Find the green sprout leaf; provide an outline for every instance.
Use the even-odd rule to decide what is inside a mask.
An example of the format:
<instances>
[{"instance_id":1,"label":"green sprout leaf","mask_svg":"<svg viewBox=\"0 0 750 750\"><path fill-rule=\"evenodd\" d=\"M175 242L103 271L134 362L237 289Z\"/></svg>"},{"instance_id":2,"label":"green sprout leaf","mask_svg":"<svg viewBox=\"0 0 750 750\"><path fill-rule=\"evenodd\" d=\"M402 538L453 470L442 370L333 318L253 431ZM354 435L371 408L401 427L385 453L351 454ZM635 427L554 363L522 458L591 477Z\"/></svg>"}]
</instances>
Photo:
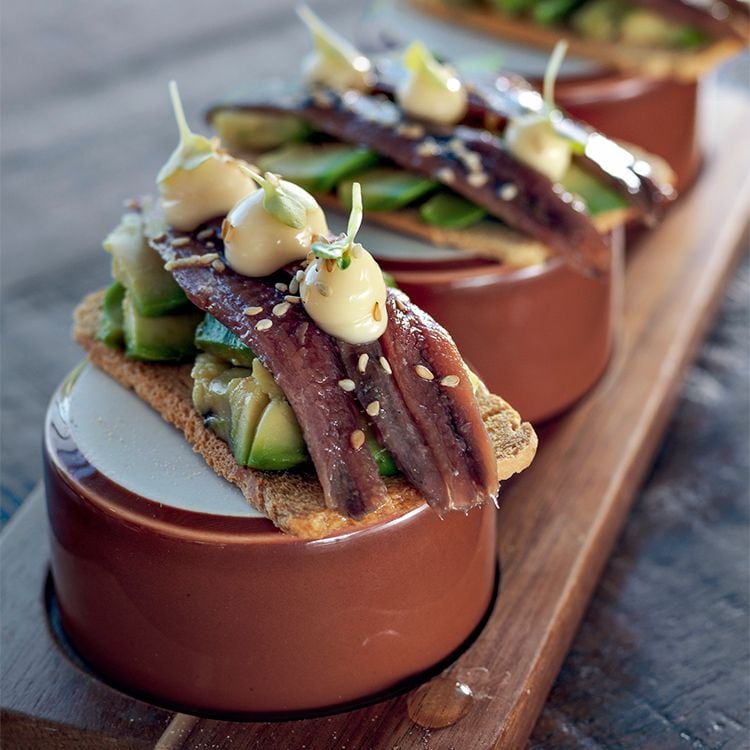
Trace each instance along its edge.
<instances>
[{"instance_id":1,"label":"green sprout leaf","mask_svg":"<svg viewBox=\"0 0 750 750\"><path fill-rule=\"evenodd\" d=\"M326 259L335 260L340 269L345 270L351 264L352 256L352 249L355 237L361 225L363 217L363 207L360 183L354 182L352 186L352 205L346 233L329 242L325 241L314 242L311 247L311 252L317 257Z\"/></svg>"},{"instance_id":2,"label":"green sprout leaf","mask_svg":"<svg viewBox=\"0 0 750 750\"><path fill-rule=\"evenodd\" d=\"M321 56L335 64L350 66L353 60L363 57L358 50L326 24L306 5L302 4L296 9L299 17L307 27L312 37L315 48Z\"/></svg>"},{"instance_id":3,"label":"green sprout leaf","mask_svg":"<svg viewBox=\"0 0 750 750\"><path fill-rule=\"evenodd\" d=\"M190 171L195 169L214 155L217 145L216 139L210 139L192 132L187 123L176 82L170 81L169 88L172 104L180 135L180 142L168 161L161 169L157 177L157 183L163 182L179 169Z\"/></svg>"},{"instance_id":4,"label":"green sprout leaf","mask_svg":"<svg viewBox=\"0 0 750 750\"><path fill-rule=\"evenodd\" d=\"M402 58L405 68L416 75L423 75L434 84L445 87L450 79L455 77L448 68L440 63L423 43L417 40L411 43L404 53Z\"/></svg>"},{"instance_id":5,"label":"green sprout leaf","mask_svg":"<svg viewBox=\"0 0 750 750\"><path fill-rule=\"evenodd\" d=\"M264 190L263 207L268 213L285 225L297 229L303 229L307 223L307 208L301 200L284 187L284 183L278 175L268 172L262 176L240 162L240 169L254 180Z\"/></svg>"}]
</instances>

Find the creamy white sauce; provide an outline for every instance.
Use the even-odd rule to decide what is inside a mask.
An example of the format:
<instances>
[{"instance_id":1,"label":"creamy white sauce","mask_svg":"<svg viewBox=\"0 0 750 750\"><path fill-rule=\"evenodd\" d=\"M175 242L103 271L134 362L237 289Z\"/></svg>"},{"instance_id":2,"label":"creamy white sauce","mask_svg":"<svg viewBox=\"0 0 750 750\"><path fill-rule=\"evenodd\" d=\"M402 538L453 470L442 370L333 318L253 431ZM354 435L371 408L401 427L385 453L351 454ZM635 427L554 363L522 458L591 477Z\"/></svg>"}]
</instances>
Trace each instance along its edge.
<instances>
[{"instance_id":1,"label":"creamy white sauce","mask_svg":"<svg viewBox=\"0 0 750 750\"><path fill-rule=\"evenodd\" d=\"M319 327L331 335L352 344L359 344L374 341L382 335L387 325L387 315L385 304L387 291L380 267L368 251L358 244L353 244L350 265L343 270L333 261L317 258L308 265L300 289L302 302L307 312Z\"/></svg>"},{"instance_id":2,"label":"creamy white sauce","mask_svg":"<svg viewBox=\"0 0 750 750\"><path fill-rule=\"evenodd\" d=\"M568 141L556 133L548 117L541 115L530 115L509 121L504 137L512 153L521 161L545 175L555 182L559 182L569 168L571 161L571 149Z\"/></svg>"},{"instance_id":3,"label":"creamy white sauce","mask_svg":"<svg viewBox=\"0 0 750 750\"><path fill-rule=\"evenodd\" d=\"M161 206L168 224L179 230L191 231L208 219L227 214L232 207L248 195L256 191L255 183L241 171L238 161L226 154L217 151L196 167L190 169L178 168L159 183Z\"/></svg>"}]
</instances>

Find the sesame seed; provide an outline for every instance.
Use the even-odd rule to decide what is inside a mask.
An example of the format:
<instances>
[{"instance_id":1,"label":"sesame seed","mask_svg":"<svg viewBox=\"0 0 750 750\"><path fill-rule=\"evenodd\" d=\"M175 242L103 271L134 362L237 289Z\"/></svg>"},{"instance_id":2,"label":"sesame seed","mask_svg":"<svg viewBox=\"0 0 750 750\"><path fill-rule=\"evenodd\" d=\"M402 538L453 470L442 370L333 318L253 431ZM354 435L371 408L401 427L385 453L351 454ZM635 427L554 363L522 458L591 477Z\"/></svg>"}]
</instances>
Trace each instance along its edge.
<instances>
[{"instance_id":1,"label":"sesame seed","mask_svg":"<svg viewBox=\"0 0 750 750\"><path fill-rule=\"evenodd\" d=\"M205 267L213 264L219 257L217 253L209 253L201 255L193 255L182 258L175 258L166 262L164 266L165 270L170 271L180 268L195 267Z\"/></svg>"},{"instance_id":2,"label":"sesame seed","mask_svg":"<svg viewBox=\"0 0 750 750\"><path fill-rule=\"evenodd\" d=\"M360 373L365 373L367 365L369 361L369 355L366 353L362 353L358 359L358 363L357 368Z\"/></svg>"},{"instance_id":3,"label":"sesame seed","mask_svg":"<svg viewBox=\"0 0 750 750\"><path fill-rule=\"evenodd\" d=\"M288 287L285 283L279 282L275 284L275 288L280 292L284 293L288 291Z\"/></svg>"},{"instance_id":4,"label":"sesame seed","mask_svg":"<svg viewBox=\"0 0 750 750\"><path fill-rule=\"evenodd\" d=\"M329 258L330 259L326 259L324 264L325 268L328 273L332 273L334 269L334 260Z\"/></svg>"},{"instance_id":5,"label":"sesame seed","mask_svg":"<svg viewBox=\"0 0 750 750\"><path fill-rule=\"evenodd\" d=\"M304 276L304 271L302 270L298 270L295 274L294 279L299 283L303 280Z\"/></svg>"},{"instance_id":6,"label":"sesame seed","mask_svg":"<svg viewBox=\"0 0 750 750\"><path fill-rule=\"evenodd\" d=\"M373 417L378 415L380 411L380 402L376 400L369 403L366 407L366 411L368 415Z\"/></svg>"},{"instance_id":7,"label":"sesame seed","mask_svg":"<svg viewBox=\"0 0 750 750\"><path fill-rule=\"evenodd\" d=\"M205 248L208 249L212 249L215 247L215 243L211 241L207 241L206 243L205 241Z\"/></svg>"},{"instance_id":8,"label":"sesame seed","mask_svg":"<svg viewBox=\"0 0 750 750\"><path fill-rule=\"evenodd\" d=\"M163 242L166 238L166 233L162 232L152 238L153 241L159 243Z\"/></svg>"},{"instance_id":9,"label":"sesame seed","mask_svg":"<svg viewBox=\"0 0 750 750\"><path fill-rule=\"evenodd\" d=\"M271 328L273 324L272 320L266 318L261 320L255 325L255 329L259 331L263 331L267 330Z\"/></svg>"},{"instance_id":10,"label":"sesame seed","mask_svg":"<svg viewBox=\"0 0 750 750\"><path fill-rule=\"evenodd\" d=\"M511 183L506 183L498 190L498 194L501 199L506 201L510 201L514 199L518 194L518 188L515 184Z\"/></svg>"},{"instance_id":11,"label":"sesame seed","mask_svg":"<svg viewBox=\"0 0 750 750\"><path fill-rule=\"evenodd\" d=\"M207 240L212 238L214 234L214 230L209 228L200 231L195 237L199 240Z\"/></svg>"},{"instance_id":12,"label":"sesame seed","mask_svg":"<svg viewBox=\"0 0 750 750\"><path fill-rule=\"evenodd\" d=\"M291 295L286 295L284 298L286 302L290 303L291 304L299 304L301 300L299 296Z\"/></svg>"},{"instance_id":13,"label":"sesame seed","mask_svg":"<svg viewBox=\"0 0 750 750\"><path fill-rule=\"evenodd\" d=\"M456 177L454 170L449 167L443 167L436 172L436 176L441 182L448 183L452 183L455 181Z\"/></svg>"},{"instance_id":14,"label":"sesame seed","mask_svg":"<svg viewBox=\"0 0 750 750\"><path fill-rule=\"evenodd\" d=\"M489 178L487 174L483 172L471 172L467 177L467 181L471 186L479 188L483 186L487 183Z\"/></svg>"},{"instance_id":15,"label":"sesame seed","mask_svg":"<svg viewBox=\"0 0 750 750\"><path fill-rule=\"evenodd\" d=\"M396 304L397 308L405 313L408 309L406 305L400 298L396 298Z\"/></svg>"},{"instance_id":16,"label":"sesame seed","mask_svg":"<svg viewBox=\"0 0 750 750\"><path fill-rule=\"evenodd\" d=\"M226 269L226 265L219 259L215 259L211 264L212 268L218 272L222 272Z\"/></svg>"},{"instance_id":17,"label":"sesame seed","mask_svg":"<svg viewBox=\"0 0 750 750\"><path fill-rule=\"evenodd\" d=\"M360 449L364 445L365 439L365 433L361 430L357 429L352 432L350 436L350 440L352 447L356 450Z\"/></svg>"},{"instance_id":18,"label":"sesame seed","mask_svg":"<svg viewBox=\"0 0 750 750\"><path fill-rule=\"evenodd\" d=\"M452 388L457 386L460 381L459 377L455 375L449 375L444 377L440 380L440 384L443 386Z\"/></svg>"},{"instance_id":19,"label":"sesame seed","mask_svg":"<svg viewBox=\"0 0 750 750\"><path fill-rule=\"evenodd\" d=\"M387 359L383 356L379 357L379 362L383 370L388 374L392 374L392 369Z\"/></svg>"},{"instance_id":20,"label":"sesame seed","mask_svg":"<svg viewBox=\"0 0 750 750\"><path fill-rule=\"evenodd\" d=\"M379 302L375 302L372 313L374 320L378 322L382 321L382 314Z\"/></svg>"},{"instance_id":21,"label":"sesame seed","mask_svg":"<svg viewBox=\"0 0 750 750\"><path fill-rule=\"evenodd\" d=\"M185 236L180 237L176 238L172 241L172 247L182 247L190 244L190 238Z\"/></svg>"},{"instance_id":22,"label":"sesame seed","mask_svg":"<svg viewBox=\"0 0 750 750\"><path fill-rule=\"evenodd\" d=\"M435 140L431 138L427 138L418 145L415 152L420 156L425 157L437 155L441 153L441 148Z\"/></svg>"},{"instance_id":23,"label":"sesame seed","mask_svg":"<svg viewBox=\"0 0 750 750\"><path fill-rule=\"evenodd\" d=\"M317 282L315 286L320 294L325 297L330 296L330 288L322 282Z\"/></svg>"},{"instance_id":24,"label":"sesame seed","mask_svg":"<svg viewBox=\"0 0 750 750\"><path fill-rule=\"evenodd\" d=\"M299 288L299 282L296 277L294 277L290 280L289 287L289 291L291 294L295 294L298 292Z\"/></svg>"},{"instance_id":25,"label":"sesame seed","mask_svg":"<svg viewBox=\"0 0 750 750\"><path fill-rule=\"evenodd\" d=\"M252 306L250 307L246 307L243 311L244 314L248 316L253 316L257 315L263 311L263 308L259 306Z\"/></svg>"},{"instance_id":26,"label":"sesame seed","mask_svg":"<svg viewBox=\"0 0 750 750\"><path fill-rule=\"evenodd\" d=\"M224 240L228 237L229 233L232 228L232 226L226 217L222 222L221 227L221 236Z\"/></svg>"},{"instance_id":27,"label":"sesame seed","mask_svg":"<svg viewBox=\"0 0 750 750\"><path fill-rule=\"evenodd\" d=\"M338 386L343 390L349 392L353 391L356 387L354 381L350 379L343 379L338 381Z\"/></svg>"},{"instance_id":28,"label":"sesame seed","mask_svg":"<svg viewBox=\"0 0 750 750\"><path fill-rule=\"evenodd\" d=\"M426 367L422 365L416 365L415 370L416 374L421 378L430 381L434 379L433 373Z\"/></svg>"},{"instance_id":29,"label":"sesame seed","mask_svg":"<svg viewBox=\"0 0 750 750\"><path fill-rule=\"evenodd\" d=\"M401 123L396 129L397 134L408 139L421 139L425 134L425 130L423 126L415 123Z\"/></svg>"},{"instance_id":30,"label":"sesame seed","mask_svg":"<svg viewBox=\"0 0 750 750\"><path fill-rule=\"evenodd\" d=\"M475 152L467 151L461 154L461 160L471 172L477 172L481 170L482 167L480 155Z\"/></svg>"},{"instance_id":31,"label":"sesame seed","mask_svg":"<svg viewBox=\"0 0 750 750\"><path fill-rule=\"evenodd\" d=\"M291 306L290 303L285 301L276 305L272 309L272 314L278 317L281 317L288 311Z\"/></svg>"}]
</instances>

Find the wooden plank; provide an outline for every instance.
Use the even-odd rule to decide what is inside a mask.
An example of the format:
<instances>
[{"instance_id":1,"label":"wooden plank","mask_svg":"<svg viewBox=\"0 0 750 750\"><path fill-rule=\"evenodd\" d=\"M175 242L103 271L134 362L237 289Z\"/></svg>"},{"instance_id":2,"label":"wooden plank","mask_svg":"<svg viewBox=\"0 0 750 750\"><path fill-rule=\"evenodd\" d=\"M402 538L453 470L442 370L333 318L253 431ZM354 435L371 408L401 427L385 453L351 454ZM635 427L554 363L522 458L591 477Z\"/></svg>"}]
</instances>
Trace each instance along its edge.
<instances>
[{"instance_id":1,"label":"wooden plank","mask_svg":"<svg viewBox=\"0 0 750 750\"><path fill-rule=\"evenodd\" d=\"M3 537L3 572L5 607L15 615L4 626L3 645L17 657L3 664L3 707L5 726L41 742L48 727L87 738L173 749L230 745L234 748L330 748L334 741L344 747L407 748L503 747L520 747L531 730L670 413L685 367L693 356L740 251L750 198L750 176L746 171L748 144L742 139L750 108L745 97L722 96L722 148L710 159L698 184L673 210L661 228L641 239L628 259L624 325L616 359L603 381L579 406L541 431L541 450L532 468L505 489L498 520L502 580L498 599L488 623L478 640L439 676L409 694L351 712L294 722L236 723L174 715L120 695L64 660L45 627L40 595L45 568L39 494ZM473 696L456 689L456 682L466 686Z\"/></svg>"}]
</instances>

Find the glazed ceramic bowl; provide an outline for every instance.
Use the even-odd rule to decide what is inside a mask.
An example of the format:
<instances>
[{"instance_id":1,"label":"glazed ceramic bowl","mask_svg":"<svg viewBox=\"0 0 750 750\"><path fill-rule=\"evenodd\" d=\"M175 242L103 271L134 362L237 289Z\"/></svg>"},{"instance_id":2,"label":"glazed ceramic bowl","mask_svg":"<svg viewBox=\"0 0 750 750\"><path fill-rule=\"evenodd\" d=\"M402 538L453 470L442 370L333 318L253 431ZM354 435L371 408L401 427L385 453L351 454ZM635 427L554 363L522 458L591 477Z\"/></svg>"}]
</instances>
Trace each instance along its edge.
<instances>
[{"instance_id":1,"label":"glazed ceramic bowl","mask_svg":"<svg viewBox=\"0 0 750 750\"><path fill-rule=\"evenodd\" d=\"M114 684L154 702L193 711L225 715L259 716L305 712L355 702L393 689L454 653L480 623L491 602L496 573L495 510L491 505L468 513L449 513L442 522L427 505L362 530L309 542L286 536L248 507L238 491L215 476L172 428L133 395L88 364L72 374L53 397L47 416L44 447L51 542L51 570L63 628L72 646L92 668Z\"/></svg>"},{"instance_id":2,"label":"glazed ceramic bowl","mask_svg":"<svg viewBox=\"0 0 750 750\"><path fill-rule=\"evenodd\" d=\"M586 277L555 257L542 265L517 269L473 258L459 251L436 249L410 239L374 235L370 248L396 248L388 253L374 251L382 267L391 274L402 291L450 332L464 358L492 391L499 394L531 422L540 422L562 412L582 397L605 372L612 353L620 320L623 277L623 232L619 229L612 234L613 260L610 272L599 278ZM370 225L366 231L368 237L375 231Z\"/></svg>"}]
</instances>

